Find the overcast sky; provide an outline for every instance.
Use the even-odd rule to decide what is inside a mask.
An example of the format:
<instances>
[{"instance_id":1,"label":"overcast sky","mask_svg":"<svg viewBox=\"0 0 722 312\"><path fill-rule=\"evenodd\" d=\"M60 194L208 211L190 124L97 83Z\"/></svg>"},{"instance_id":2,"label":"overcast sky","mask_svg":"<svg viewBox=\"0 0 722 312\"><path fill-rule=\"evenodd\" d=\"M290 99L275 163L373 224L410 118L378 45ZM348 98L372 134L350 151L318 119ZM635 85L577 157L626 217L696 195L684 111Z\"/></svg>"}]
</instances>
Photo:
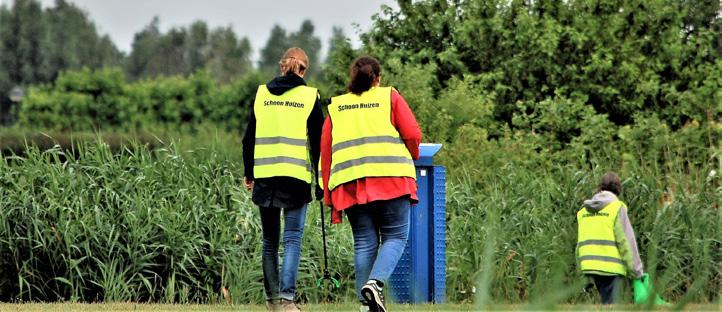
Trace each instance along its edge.
<instances>
[{"instance_id":1,"label":"overcast sky","mask_svg":"<svg viewBox=\"0 0 722 312\"><path fill-rule=\"evenodd\" d=\"M341 26L356 46L360 46L357 31L352 25L357 23L363 32L370 27L372 14L379 13L382 3L397 8L394 0L314 0L310 1L266 0L68 0L88 12L102 35L108 33L119 49L125 52L130 51L134 34L150 23L154 15L160 17L160 27L162 31L178 26L187 26L199 19L207 22L211 28L231 25L239 37L247 36L250 40L254 50L254 60L258 59L258 50L264 46L274 24L279 24L289 32L296 31L304 19L312 20L316 28L315 33L322 40L324 55L327 48L333 26ZM54 6L55 0L40 0L45 7ZM13 0L0 0L6 4Z\"/></svg>"}]
</instances>

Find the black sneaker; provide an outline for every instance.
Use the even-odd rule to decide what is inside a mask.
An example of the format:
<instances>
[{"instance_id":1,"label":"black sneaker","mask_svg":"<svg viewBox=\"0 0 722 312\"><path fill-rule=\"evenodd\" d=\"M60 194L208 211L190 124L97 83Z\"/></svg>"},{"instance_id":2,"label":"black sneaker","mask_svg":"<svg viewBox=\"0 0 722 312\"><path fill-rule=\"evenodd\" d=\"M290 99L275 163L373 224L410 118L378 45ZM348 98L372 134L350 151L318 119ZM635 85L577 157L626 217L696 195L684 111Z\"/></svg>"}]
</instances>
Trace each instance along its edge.
<instances>
[{"instance_id":1,"label":"black sneaker","mask_svg":"<svg viewBox=\"0 0 722 312\"><path fill-rule=\"evenodd\" d=\"M385 305L384 298L382 294L382 287L374 280L370 280L362 287L361 292L362 297L367 301L369 308L369 312L387 312Z\"/></svg>"}]
</instances>

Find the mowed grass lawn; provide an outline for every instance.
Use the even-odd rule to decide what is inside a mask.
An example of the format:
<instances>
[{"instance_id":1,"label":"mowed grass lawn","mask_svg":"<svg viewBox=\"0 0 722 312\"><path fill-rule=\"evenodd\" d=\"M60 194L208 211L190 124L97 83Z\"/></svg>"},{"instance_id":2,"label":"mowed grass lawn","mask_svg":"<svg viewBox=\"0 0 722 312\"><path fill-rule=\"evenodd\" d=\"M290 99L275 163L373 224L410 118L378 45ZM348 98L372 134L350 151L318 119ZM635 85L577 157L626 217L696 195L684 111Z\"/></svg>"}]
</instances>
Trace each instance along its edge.
<instances>
[{"instance_id":1,"label":"mowed grass lawn","mask_svg":"<svg viewBox=\"0 0 722 312\"><path fill-rule=\"evenodd\" d=\"M223 311L266 311L264 306L260 305L177 305L122 303L102 304L79 304L67 303L39 304L33 303L31 304L0 304L0 312L26 312L55 311L63 312L68 311L86 312L91 311L111 312L120 311L137 311L141 312L160 311L177 312L181 311L198 312ZM393 312L398 311L514 311L518 310L535 311L543 310L528 306L520 305L504 305L482 308L471 305L450 304L434 305L407 305L389 304L388 309ZM609 307L598 305L559 305L554 310L563 311L644 311L642 306L624 305ZM358 304L310 304L299 306L304 311L358 311ZM715 304L707 305L687 305L681 310L688 311L720 311L720 306ZM676 310L671 307L657 307L656 310L661 311Z\"/></svg>"}]
</instances>

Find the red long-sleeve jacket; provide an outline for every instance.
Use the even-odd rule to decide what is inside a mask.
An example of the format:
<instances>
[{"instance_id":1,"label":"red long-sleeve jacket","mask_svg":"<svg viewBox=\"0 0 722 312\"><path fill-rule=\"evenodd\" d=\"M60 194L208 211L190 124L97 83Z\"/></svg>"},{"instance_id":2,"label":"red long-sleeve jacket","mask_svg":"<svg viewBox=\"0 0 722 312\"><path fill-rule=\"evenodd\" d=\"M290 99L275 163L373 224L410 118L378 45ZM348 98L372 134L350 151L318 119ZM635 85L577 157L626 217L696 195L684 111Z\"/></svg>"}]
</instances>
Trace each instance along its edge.
<instances>
[{"instance_id":1,"label":"red long-sleeve jacket","mask_svg":"<svg viewBox=\"0 0 722 312\"><path fill-rule=\"evenodd\" d=\"M324 189L324 203L332 207L332 223L342 223L342 210L357 205L364 204L378 200L387 200L409 195L413 205L418 202L416 181L412 178L406 177L370 177L362 178L342 184L333 190L327 188L330 175L330 168L332 161L332 123L330 117L327 117L323 127L321 141L321 166ZM414 160L419 158L419 146L422 136L419 126L412 112L404 98L394 89L391 96L391 123L397 130Z\"/></svg>"}]
</instances>

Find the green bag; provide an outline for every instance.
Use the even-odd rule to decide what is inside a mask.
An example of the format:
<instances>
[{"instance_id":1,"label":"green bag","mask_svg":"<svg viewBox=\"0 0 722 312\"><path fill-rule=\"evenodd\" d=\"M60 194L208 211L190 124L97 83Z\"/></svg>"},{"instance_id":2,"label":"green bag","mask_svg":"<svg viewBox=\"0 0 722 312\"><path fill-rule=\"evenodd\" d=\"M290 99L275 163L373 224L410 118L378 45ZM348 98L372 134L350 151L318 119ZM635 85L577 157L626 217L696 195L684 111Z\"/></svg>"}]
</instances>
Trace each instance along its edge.
<instances>
[{"instance_id":1,"label":"green bag","mask_svg":"<svg viewBox=\"0 0 722 312\"><path fill-rule=\"evenodd\" d=\"M664 300L657 294L655 296L654 304L657 305L669 305L669 303Z\"/></svg>"},{"instance_id":2,"label":"green bag","mask_svg":"<svg viewBox=\"0 0 722 312\"><path fill-rule=\"evenodd\" d=\"M649 293L650 285L649 278L646 272L640 279L636 279L632 281L633 288L634 292L634 304L642 304L646 303L649 298ZM668 303L664 300L656 293L654 300L654 305L668 305Z\"/></svg>"},{"instance_id":3,"label":"green bag","mask_svg":"<svg viewBox=\"0 0 722 312\"><path fill-rule=\"evenodd\" d=\"M648 298L649 294L647 274L646 273L639 279L634 279L632 282L634 294L634 304L642 304L646 302Z\"/></svg>"}]
</instances>

